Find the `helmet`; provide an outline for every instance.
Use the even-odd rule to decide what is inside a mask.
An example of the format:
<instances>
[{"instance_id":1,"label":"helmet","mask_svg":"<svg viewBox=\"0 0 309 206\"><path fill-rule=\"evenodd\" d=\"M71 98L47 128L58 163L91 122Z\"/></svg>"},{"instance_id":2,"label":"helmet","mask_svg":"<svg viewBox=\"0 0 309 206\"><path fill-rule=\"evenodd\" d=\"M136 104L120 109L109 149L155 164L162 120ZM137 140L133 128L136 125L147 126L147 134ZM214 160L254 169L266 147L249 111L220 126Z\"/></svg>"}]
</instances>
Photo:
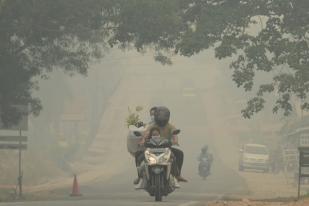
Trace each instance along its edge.
<instances>
[{"instance_id":1,"label":"helmet","mask_svg":"<svg viewBox=\"0 0 309 206\"><path fill-rule=\"evenodd\" d=\"M201 150L202 153L206 153L208 149L208 146L206 144Z\"/></svg>"},{"instance_id":2,"label":"helmet","mask_svg":"<svg viewBox=\"0 0 309 206\"><path fill-rule=\"evenodd\" d=\"M157 107L156 106L152 107L149 111L149 113L150 113L157 110Z\"/></svg>"},{"instance_id":3,"label":"helmet","mask_svg":"<svg viewBox=\"0 0 309 206\"><path fill-rule=\"evenodd\" d=\"M168 108L163 106L161 107L157 107L157 108L155 112L155 122L158 126L162 127L166 125L169 121L170 117L170 112Z\"/></svg>"}]
</instances>

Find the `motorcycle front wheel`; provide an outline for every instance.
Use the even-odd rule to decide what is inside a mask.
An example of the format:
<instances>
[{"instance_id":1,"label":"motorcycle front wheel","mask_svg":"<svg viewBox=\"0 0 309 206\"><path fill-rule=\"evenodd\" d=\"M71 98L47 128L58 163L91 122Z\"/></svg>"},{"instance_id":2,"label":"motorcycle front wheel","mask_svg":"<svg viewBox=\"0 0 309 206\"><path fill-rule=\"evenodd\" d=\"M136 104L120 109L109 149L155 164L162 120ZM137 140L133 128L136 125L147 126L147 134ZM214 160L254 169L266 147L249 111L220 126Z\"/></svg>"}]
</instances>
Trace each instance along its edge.
<instances>
[{"instance_id":1,"label":"motorcycle front wheel","mask_svg":"<svg viewBox=\"0 0 309 206\"><path fill-rule=\"evenodd\" d=\"M162 197L161 186L162 185L161 176L160 174L159 174L155 176L155 201L162 201Z\"/></svg>"}]
</instances>

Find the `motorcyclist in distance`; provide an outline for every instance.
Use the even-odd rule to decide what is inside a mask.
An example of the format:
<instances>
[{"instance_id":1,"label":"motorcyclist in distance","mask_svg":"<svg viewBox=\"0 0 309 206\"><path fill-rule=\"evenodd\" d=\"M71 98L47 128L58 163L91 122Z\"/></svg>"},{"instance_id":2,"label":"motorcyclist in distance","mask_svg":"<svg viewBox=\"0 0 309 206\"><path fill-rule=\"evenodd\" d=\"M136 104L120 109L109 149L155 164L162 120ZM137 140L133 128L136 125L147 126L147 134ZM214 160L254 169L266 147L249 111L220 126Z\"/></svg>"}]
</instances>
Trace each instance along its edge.
<instances>
[{"instance_id":1,"label":"motorcyclist in distance","mask_svg":"<svg viewBox=\"0 0 309 206\"><path fill-rule=\"evenodd\" d=\"M209 168L208 169L210 170L213 160L213 158L212 153L211 155L208 151L208 147L206 144L201 150L201 152L198 158L199 163L200 162L204 159L202 158L206 158L207 159L209 164Z\"/></svg>"}]
</instances>

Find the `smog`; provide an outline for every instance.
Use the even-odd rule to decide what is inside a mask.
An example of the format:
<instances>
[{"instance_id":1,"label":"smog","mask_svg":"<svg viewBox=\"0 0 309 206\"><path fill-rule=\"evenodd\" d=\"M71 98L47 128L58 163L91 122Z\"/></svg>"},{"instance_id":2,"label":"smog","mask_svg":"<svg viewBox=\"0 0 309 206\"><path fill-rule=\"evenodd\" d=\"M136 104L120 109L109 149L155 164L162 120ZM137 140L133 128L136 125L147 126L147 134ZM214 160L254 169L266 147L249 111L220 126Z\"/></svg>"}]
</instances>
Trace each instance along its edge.
<instances>
[{"instance_id":1,"label":"smog","mask_svg":"<svg viewBox=\"0 0 309 206\"><path fill-rule=\"evenodd\" d=\"M160 200L163 205L260 205L255 200L270 200L265 205L289 204L291 200L302 198L303 203L295 201L295 205L307 204L308 179L306 175L308 146L307 107L307 64L305 60L308 43L308 24L302 22L294 28L303 29L303 40L299 40L288 25L300 18L294 15L294 9L308 8L308 3L283 2L282 13L275 18L269 14L259 15L259 7L249 8L257 11L255 16L243 9L253 5L242 1L209 3L201 1L184 2L178 1L127 1L115 3L107 1L86 1L82 0L65 2L35 1L26 6L17 0L12 4L5 0L0 2L0 40L3 44L0 54L0 179L0 205L6 205L10 202L21 201L20 205L143 205L151 205ZM159 120L167 110L169 117L165 124ZM21 27L29 25L33 32ZM250 17L242 16L240 9ZM20 12L24 5L26 13ZM233 16L227 19L224 13ZM59 9L59 20L55 13ZM170 137L163 136L168 131ZM299 171L299 163L304 169ZM215 10L209 10L206 4Z\"/></svg>"}]
</instances>

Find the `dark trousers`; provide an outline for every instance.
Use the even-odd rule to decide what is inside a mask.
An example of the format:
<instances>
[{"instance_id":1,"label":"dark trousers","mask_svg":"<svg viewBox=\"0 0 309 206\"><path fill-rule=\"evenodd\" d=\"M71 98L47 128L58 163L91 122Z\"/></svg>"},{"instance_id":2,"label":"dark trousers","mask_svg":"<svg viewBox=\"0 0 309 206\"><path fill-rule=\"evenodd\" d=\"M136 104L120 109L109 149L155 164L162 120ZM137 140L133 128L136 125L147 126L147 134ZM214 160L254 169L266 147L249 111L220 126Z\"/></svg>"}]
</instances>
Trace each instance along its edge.
<instances>
[{"instance_id":1,"label":"dark trousers","mask_svg":"<svg viewBox=\"0 0 309 206\"><path fill-rule=\"evenodd\" d=\"M137 151L135 154L135 159L136 167L139 167L145 158L144 155L144 151Z\"/></svg>"},{"instance_id":2,"label":"dark trousers","mask_svg":"<svg viewBox=\"0 0 309 206\"><path fill-rule=\"evenodd\" d=\"M176 158L176 162L179 172L179 176L181 173L181 172L183 164L184 159L184 155L183 151L179 150L181 149L175 148L172 147L171 149L173 153Z\"/></svg>"}]
</instances>

